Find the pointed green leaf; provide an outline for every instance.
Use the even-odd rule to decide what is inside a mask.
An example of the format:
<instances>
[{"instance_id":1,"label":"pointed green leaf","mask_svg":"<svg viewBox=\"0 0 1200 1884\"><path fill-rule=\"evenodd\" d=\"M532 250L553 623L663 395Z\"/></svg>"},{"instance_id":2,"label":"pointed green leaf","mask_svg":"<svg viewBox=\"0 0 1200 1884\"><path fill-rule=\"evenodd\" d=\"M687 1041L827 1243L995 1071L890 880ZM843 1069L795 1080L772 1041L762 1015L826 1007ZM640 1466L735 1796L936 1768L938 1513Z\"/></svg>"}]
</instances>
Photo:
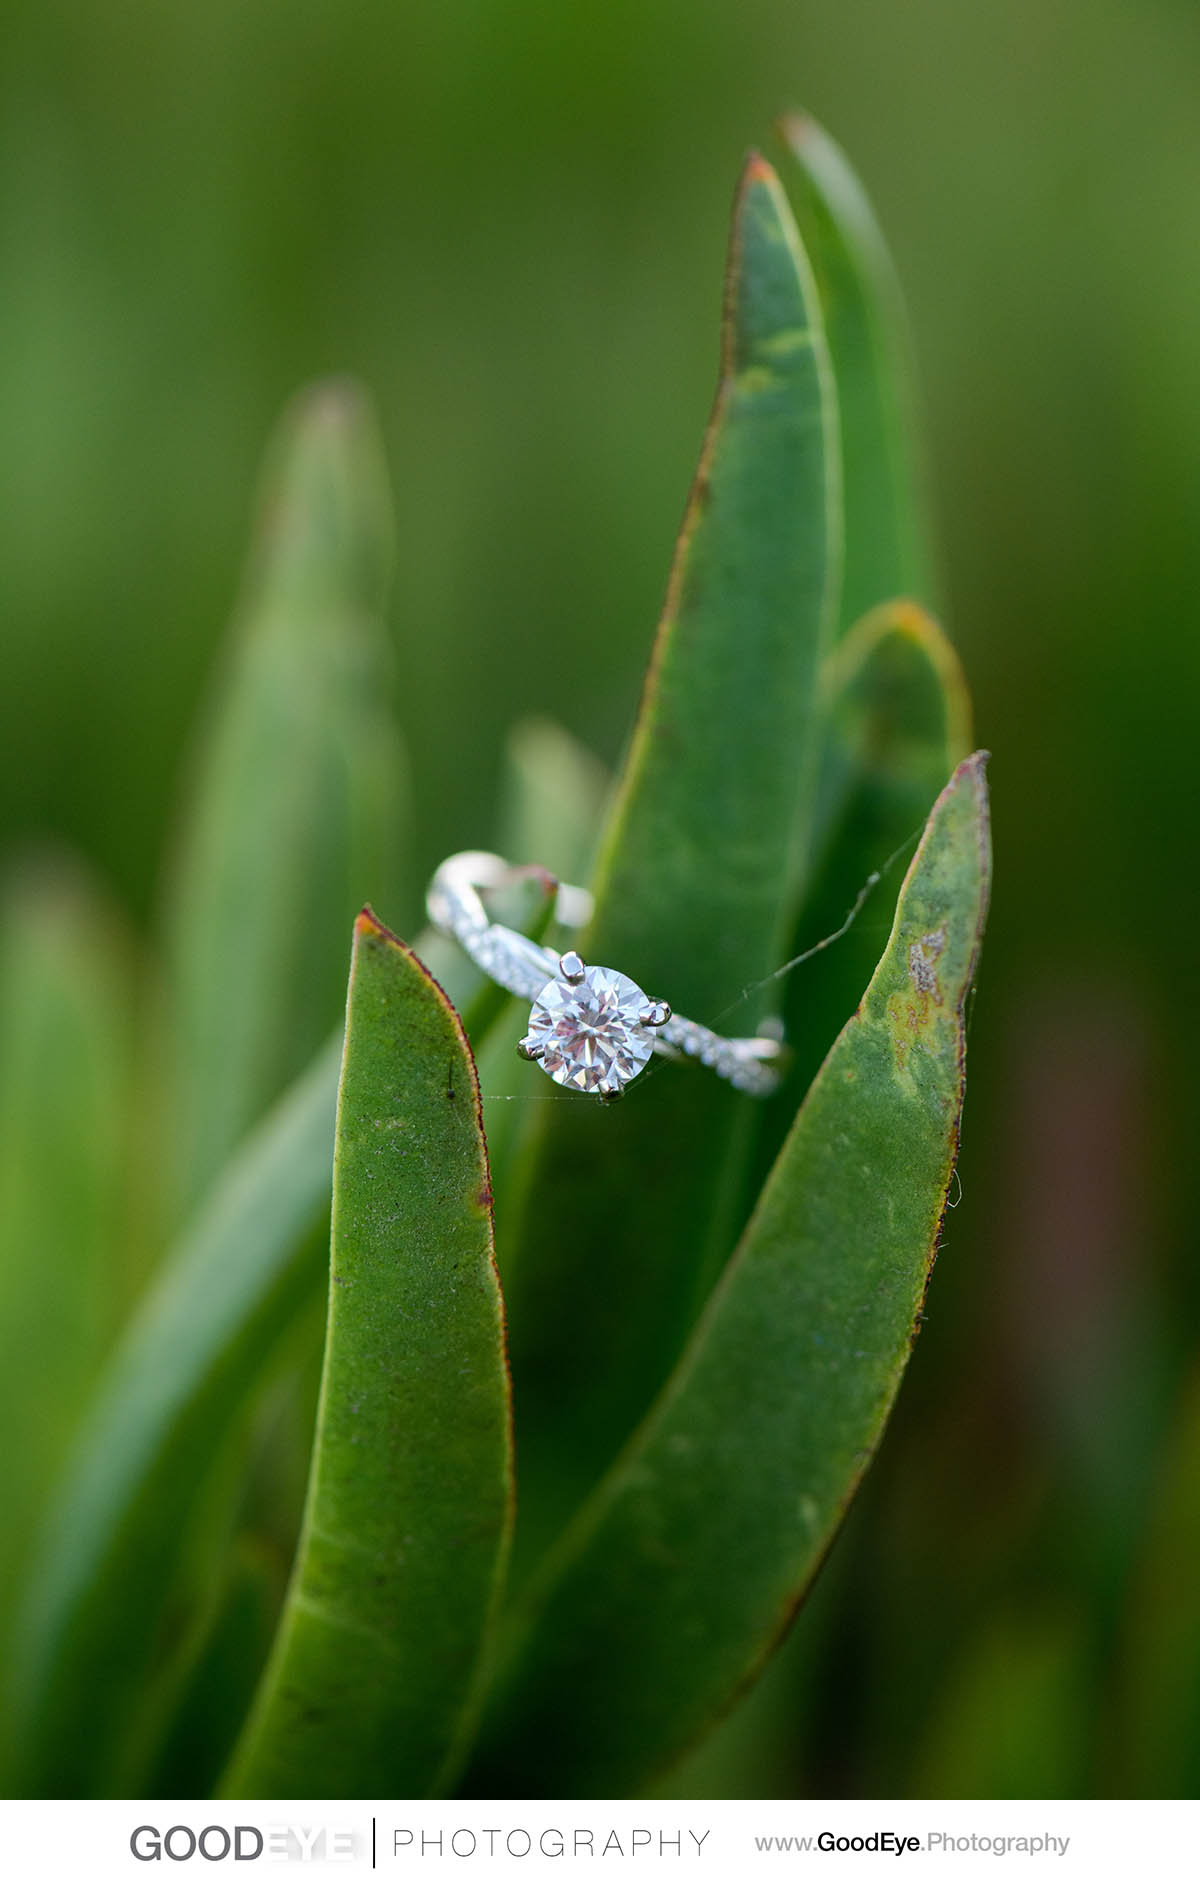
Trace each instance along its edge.
<instances>
[{"instance_id":1,"label":"pointed green leaf","mask_svg":"<svg viewBox=\"0 0 1200 1884\"><path fill-rule=\"evenodd\" d=\"M132 951L108 905L73 866L55 863L23 871L5 883L0 899L0 1429L10 1437L0 1451L0 1631L7 1635L9 1608L47 1492L64 1459L76 1423L126 1311L133 1281L126 1257L133 1027Z\"/></svg>"},{"instance_id":2,"label":"pointed green leaf","mask_svg":"<svg viewBox=\"0 0 1200 1884\"><path fill-rule=\"evenodd\" d=\"M788 954L789 961L836 934L857 904L859 913L837 942L800 964L784 981L785 1030L794 1050L792 1073L766 1109L753 1189L758 1188L829 1045L869 977L889 926L896 884L945 779L970 749L972 710L958 657L934 620L914 603L894 602L875 609L852 629L830 658L825 671L828 729L821 788L822 852Z\"/></svg>"},{"instance_id":3,"label":"pointed green leaf","mask_svg":"<svg viewBox=\"0 0 1200 1884\"><path fill-rule=\"evenodd\" d=\"M846 568L841 614L843 628L853 624L869 608L897 595L933 601L932 559L915 414L911 353L899 281L869 200L841 149L813 119L795 114L779 127L785 153L780 172L813 266L828 336L838 394L844 474Z\"/></svg>"},{"instance_id":4,"label":"pointed green leaf","mask_svg":"<svg viewBox=\"0 0 1200 1884\"><path fill-rule=\"evenodd\" d=\"M274 1652L230 1777L229 1791L249 1797L421 1796L443 1786L474 1716L483 1646L506 1556L512 1509L510 1409L502 1308L492 1246L490 1185L474 1066L458 1018L415 956L364 912L357 924L337 1122L329 1319L320 1413L301 1545Z\"/></svg>"},{"instance_id":5,"label":"pointed green leaf","mask_svg":"<svg viewBox=\"0 0 1200 1884\"><path fill-rule=\"evenodd\" d=\"M221 1462L280 1340L323 1290L325 1254L316 1233L329 1211L341 1030L236 1155L159 1275L104 1376L35 1559L16 1636L12 1712L19 1746L15 1794L131 1794L141 1789L147 1691L181 1626L174 1610L199 1492ZM471 996L492 997L458 949L431 931L418 944L478 1034L485 1019Z\"/></svg>"},{"instance_id":6,"label":"pointed green leaf","mask_svg":"<svg viewBox=\"0 0 1200 1884\"><path fill-rule=\"evenodd\" d=\"M957 1146L964 1074L964 1003L975 973L990 873L984 754L965 761L940 797L901 892L891 939L857 1013L845 1026L807 1097L744 1238L667 1386L642 1427L556 1549L519 1625L472 1784L479 1795L626 1796L643 1786L708 1729L759 1667L790 1622L879 1440L907 1360L934 1256Z\"/></svg>"},{"instance_id":7,"label":"pointed green leaf","mask_svg":"<svg viewBox=\"0 0 1200 1884\"><path fill-rule=\"evenodd\" d=\"M580 945L584 958L616 967L690 1019L710 1023L778 961L810 832L819 742L816 723L818 676L836 602L839 543L837 424L827 353L807 263L775 174L757 157L748 164L735 205L720 386L680 542L633 745L601 849L595 921ZM695 1306L696 1276L707 1243L728 1251L753 1102L693 1068L658 1066L611 1115L565 1094L544 1106L545 1129L530 1184L510 1307L515 1372L523 1411L522 1514L525 1547L531 1550L574 1504L643 1411L675 1356ZM754 1007L744 1005L737 1031L753 1032Z\"/></svg>"},{"instance_id":8,"label":"pointed green leaf","mask_svg":"<svg viewBox=\"0 0 1200 1884\"><path fill-rule=\"evenodd\" d=\"M257 543L222 681L206 725L169 887L167 934L172 1045L174 1181L182 1216L199 1200L244 1135L291 1078L299 1074L337 1020L344 996L345 933L366 896L387 901L396 872L403 767L388 704L391 658L381 612L392 534L386 476L370 413L355 389L335 383L300 398L284 424L268 465Z\"/></svg>"}]
</instances>

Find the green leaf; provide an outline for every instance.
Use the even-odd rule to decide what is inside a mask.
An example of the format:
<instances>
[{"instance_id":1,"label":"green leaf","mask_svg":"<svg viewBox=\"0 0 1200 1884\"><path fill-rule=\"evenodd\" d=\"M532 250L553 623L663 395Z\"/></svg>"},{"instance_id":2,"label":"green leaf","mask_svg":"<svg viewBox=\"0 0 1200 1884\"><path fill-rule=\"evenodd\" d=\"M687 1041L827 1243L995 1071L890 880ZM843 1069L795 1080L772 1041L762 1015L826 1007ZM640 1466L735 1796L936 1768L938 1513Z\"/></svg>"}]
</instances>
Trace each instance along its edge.
<instances>
[{"instance_id":1,"label":"green leaf","mask_svg":"<svg viewBox=\"0 0 1200 1884\"><path fill-rule=\"evenodd\" d=\"M164 1269L124 1339L89 1415L29 1583L14 1669L19 1751L16 1794L119 1797L129 1791L145 1689L179 1629L169 1607L199 1495L264 1370L273 1345L320 1282L320 1254L313 1235L328 1207L338 1056L333 1042L249 1140Z\"/></svg>"},{"instance_id":2,"label":"green leaf","mask_svg":"<svg viewBox=\"0 0 1200 1884\"><path fill-rule=\"evenodd\" d=\"M615 966L694 1021L713 1022L780 959L809 840L818 753L818 676L835 609L839 552L837 425L832 384L815 291L781 188L767 164L751 159L735 207L720 384L672 575L637 729L601 851L595 921L580 946L586 959ZM753 1102L696 1069L658 1066L611 1115L566 1094L548 1104L521 1229L502 1232L521 1252L509 1299L515 1375L522 1406L522 1548L531 1555L574 1505L644 1410L676 1355L696 1306L696 1277L706 1246L730 1249ZM738 1031L753 1032L754 1004L744 1003Z\"/></svg>"},{"instance_id":3,"label":"green leaf","mask_svg":"<svg viewBox=\"0 0 1200 1884\"><path fill-rule=\"evenodd\" d=\"M341 1012L345 982L345 934L366 897L388 901L396 874L403 768L389 705L391 657L381 611L390 551L391 523L385 471L370 412L354 387L332 383L302 396L284 422L265 476L258 538L222 680L205 727L169 888L167 939L172 1042L174 1186L181 1216L187 1216L248 1130L318 1049Z\"/></svg>"},{"instance_id":4,"label":"green leaf","mask_svg":"<svg viewBox=\"0 0 1200 1884\"><path fill-rule=\"evenodd\" d=\"M820 861L807 894L788 959L819 950L786 976L784 1006L786 1034L794 1053L791 1075L763 1112L763 1130L755 1173L756 1192L829 1045L869 977L890 924L892 897L890 876L914 846L945 779L970 749L972 710L958 657L934 620L912 602L883 604L858 622L830 657L824 676L829 728L822 773ZM858 910L850 927L840 934L849 912ZM836 935L836 946L819 946Z\"/></svg>"},{"instance_id":5,"label":"green leaf","mask_svg":"<svg viewBox=\"0 0 1200 1884\"><path fill-rule=\"evenodd\" d=\"M869 608L897 595L934 601L929 527L919 453L910 344L898 277L869 200L841 149L812 118L795 114L779 126L785 155L780 172L816 275L837 385L844 475L846 568L841 617L845 629Z\"/></svg>"},{"instance_id":6,"label":"green leaf","mask_svg":"<svg viewBox=\"0 0 1200 1884\"><path fill-rule=\"evenodd\" d=\"M320 1295L325 1274L324 1252L317 1234L329 1211L341 1030L240 1149L164 1265L100 1384L30 1576L14 1655L13 1712L20 1749L14 1793L125 1796L139 1791L149 1693L184 1626L176 1612L181 1574L191 1539L207 1522L221 1530L208 1506L197 1512L198 1491L219 1468L280 1342ZM491 991L455 946L428 930L417 944L478 1033L485 1018L472 996L491 1006Z\"/></svg>"},{"instance_id":7,"label":"green leaf","mask_svg":"<svg viewBox=\"0 0 1200 1884\"><path fill-rule=\"evenodd\" d=\"M821 815L827 826L845 819L847 793L862 790L907 796L908 807L924 818L946 775L966 755L970 747L972 716L970 697L959 658L935 619L914 602L893 599L871 610L852 627L828 660L823 680L830 727L821 790Z\"/></svg>"},{"instance_id":8,"label":"green leaf","mask_svg":"<svg viewBox=\"0 0 1200 1884\"><path fill-rule=\"evenodd\" d=\"M512 1509L510 1406L501 1299L492 1250L491 1199L478 1093L470 1052L457 1017L415 956L364 912L357 925L338 1113L329 1316L320 1414L302 1540L275 1650L228 1782L234 1795L257 1797L419 1796L440 1790L474 1717L483 1645L507 1555Z\"/></svg>"},{"instance_id":9,"label":"green leaf","mask_svg":"<svg viewBox=\"0 0 1200 1884\"><path fill-rule=\"evenodd\" d=\"M900 894L892 936L858 1011L842 1030L799 1114L749 1227L670 1381L632 1442L559 1543L519 1623L472 1785L478 1795L627 1796L644 1786L711 1727L779 1641L824 1555L877 1443L908 1357L932 1264L957 1147L964 1075L964 1005L976 967L991 871L983 754L962 764L938 801Z\"/></svg>"},{"instance_id":10,"label":"green leaf","mask_svg":"<svg viewBox=\"0 0 1200 1884\"><path fill-rule=\"evenodd\" d=\"M65 1457L77 1420L127 1308L134 1279L126 1256L133 1040L132 951L112 910L74 866L55 861L15 873L0 891L0 1428L9 1438L0 1451L0 1628L7 1634L9 1610L47 1492Z\"/></svg>"}]
</instances>

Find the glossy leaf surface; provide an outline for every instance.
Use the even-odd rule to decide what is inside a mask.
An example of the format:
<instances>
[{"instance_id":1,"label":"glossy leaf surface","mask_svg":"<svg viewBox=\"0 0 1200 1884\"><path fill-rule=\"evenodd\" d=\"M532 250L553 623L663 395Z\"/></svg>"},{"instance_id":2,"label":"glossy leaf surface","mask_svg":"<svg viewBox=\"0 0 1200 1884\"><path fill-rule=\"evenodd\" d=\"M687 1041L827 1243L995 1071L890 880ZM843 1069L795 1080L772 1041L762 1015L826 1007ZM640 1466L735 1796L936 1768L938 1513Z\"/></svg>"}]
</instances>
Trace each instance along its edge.
<instances>
[{"instance_id":1,"label":"glossy leaf surface","mask_svg":"<svg viewBox=\"0 0 1200 1884\"><path fill-rule=\"evenodd\" d=\"M319 1417L302 1538L275 1649L227 1786L237 1795L256 1797L421 1796L443 1785L473 1715L483 1646L507 1552L512 1502L510 1409L502 1308L492 1248L491 1199L477 1083L461 1023L415 956L364 912L357 924L337 1119L329 1316Z\"/></svg>"},{"instance_id":2,"label":"glossy leaf surface","mask_svg":"<svg viewBox=\"0 0 1200 1884\"><path fill-rule=\"evenodd\" d=\"M579 945L586 960L613 965L690 1019L713 1023L733 1006L727 1031L751 1033L760 1008L741 994L773 965L793 905L808 840L816 776L818 677L835 607L840 553L836 415L823 329L807 263L775 173L756 157L745 171L734 214L720 385L679 545L633 745L601 848L595 921ZM614 1112L546 1086L545 1131L531 1164L510 1319L521 1422L524 1550L532 1555L615 1452L668 1370L696 1308L696 1279L706 1245L731 1247L749 1106L709 1074L658 1062Z\"/></svg>"},{"instance_id":3,"label":"glossy leaf surface","mask_svg":"<svg viewBox=\"0 0 1200 1884\"><path fill-rule=\"evenodd\" d=\"M20 1747L17 1790L78 1795L139 1790L133 1730L165 1647L155 1630L177 1586L188 1545L188 1518L254 1394L276 1343L323 1289L326 1252L314 1235L329 1209L336 1102L342 1047L340 1031L240 1151L164 1267L103 1378L29 1580L15 1659L15 1716ZM479 994L479 978L454 945L427 931L418 945L476 1026L471 998ZM67 1725L86 1714L95 1730L86 1737L72 1735Z\"/></svg>"},{"instance_id":4,"label":"glossy leaf surface","mask_svg":"<svg viewBox=\"0 0 1200 1884\"><path fill-rule=\"evenodd\" d=\"M781 124L782 177L816 276L837 385L843 460L846 562L840 619L845 629L872 607L896 596L933 600L932 561L915 416L912 363L904 309L895 268L869 200L849 162L834 140L811 118L795 114Z\"/></svg>"},{"instance_id":5,"label":"glossy leaf surface","mask_svg":"<svg viewBox=\"0 0 1200 1884\"><path fill-rule=\"evenodd\" d=\"M778 1642L823 1557L878 1441L910 1350L932 1264L957 1147L964 1075L964 1003L973 980L988 896L990 856L983 754L960 766L938 801L900 894L892 936L857 1013L842 1030L795 1122L751 1223L669 1383L633 1440L556 1549L519 1625L473 1784L481 1795L627 1796L645 1785L712 1725Z\"/></svg>"}]
</instances>

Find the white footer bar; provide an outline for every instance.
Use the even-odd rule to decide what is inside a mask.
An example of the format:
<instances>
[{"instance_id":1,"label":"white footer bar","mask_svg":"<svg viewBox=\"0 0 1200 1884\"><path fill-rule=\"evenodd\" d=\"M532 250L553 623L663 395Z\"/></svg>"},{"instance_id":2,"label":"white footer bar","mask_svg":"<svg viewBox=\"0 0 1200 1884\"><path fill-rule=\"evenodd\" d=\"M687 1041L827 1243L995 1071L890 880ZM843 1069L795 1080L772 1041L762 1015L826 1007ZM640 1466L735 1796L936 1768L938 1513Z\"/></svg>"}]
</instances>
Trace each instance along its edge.
<instances>
[{"instance_id":1,"label":"white footer bar","mask_svg":"<svg viewBox=\"0 0 1200 1884\"><path fill-rule=\"evenodd\" d=\"M850 1883L864 1877L971 1884L977 1879L1097 1880L1143 1876L1157 1884L1193 1884L1200 1876L1200 1808L1192 1801L655 1801L260 1802L9 1802L0 1804L3 1875L26 1884L98 1884L135 1879L261 1879L291 1875L339 1878L371 1873L392 1880L608 1878L624 1876L726 1880L812 1877Z\"/></svg>"}]
</instances>

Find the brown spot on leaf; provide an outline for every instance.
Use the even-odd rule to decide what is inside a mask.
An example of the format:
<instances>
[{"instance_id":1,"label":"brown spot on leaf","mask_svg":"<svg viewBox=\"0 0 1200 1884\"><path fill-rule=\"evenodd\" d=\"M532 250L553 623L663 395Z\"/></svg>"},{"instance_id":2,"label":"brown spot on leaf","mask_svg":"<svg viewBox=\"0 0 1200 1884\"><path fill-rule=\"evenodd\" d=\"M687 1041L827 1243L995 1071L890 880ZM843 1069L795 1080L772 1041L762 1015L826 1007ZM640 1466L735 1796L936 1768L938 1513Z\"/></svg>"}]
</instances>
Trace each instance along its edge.
<instances>
[{"instance_id":1,"label":"brown spot on leaf","mask_svg":"<svg viewBox=\"0 0 1200 1884\"><path fill-rule=\"evenodd\" d=\"M887 1003L887 1018L897 1065L900 1071L905 1071L909 1050L915 1044L925 1041L935 1026L944 999L935 966L946 945L946 927L942 925L917 938L909 946L907 961L909 988L892 994Z\"/></svg>"},{"instance_id":2,"label":"brown spot on leaf","mask_svg":"<svg viewBox=\"0 0 1200 1884\"><path fill-rule=\"evenodd\" d=\"M909 976L914 989L920 994L931 996L936 1005L941 1005L942 997L936 973L936 962L945 947L945 930L943 926L934 931L929 932L910 945L908 957Z\"/></svg>"}]
</instances>

